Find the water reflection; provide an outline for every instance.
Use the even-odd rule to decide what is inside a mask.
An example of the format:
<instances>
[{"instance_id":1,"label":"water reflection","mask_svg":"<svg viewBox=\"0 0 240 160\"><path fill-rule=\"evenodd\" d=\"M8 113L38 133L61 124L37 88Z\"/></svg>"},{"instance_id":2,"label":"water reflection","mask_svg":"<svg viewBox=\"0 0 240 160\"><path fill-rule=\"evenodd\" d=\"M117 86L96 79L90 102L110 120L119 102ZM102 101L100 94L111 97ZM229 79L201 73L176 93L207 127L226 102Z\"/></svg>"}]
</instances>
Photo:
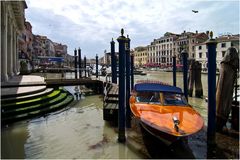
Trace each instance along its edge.
<instances>
[{"instance_id":1,"label":"water reflection","mask_svg":"<svg viewBox=\"0 0 240 160\"><path fill-rule=\"evenodd\" d=\"M20 158L24 158L25 156L25 150L24 146L29 136L26 125L21 123L18 123L17 126L19 127L11 126L10 126L6 128L2 128L1 137L1 158L14 158L12 159Z\"/></svg>"},{"instance_id":2,"label":"water reflection","mask_svg":"<svg viewBox=\"0 0 240 160\"><path fill-rule=\"evenodd\" d=\"M98 95L94 95L83 98L75 103L73 107L63 112L55 113L50 116L38 118L22 124L23 125L16 124L8 128L2 129L2 154L2 158L28 158L26 159L47 158L72 158L117 158L121 155L122 158L142 158L138 154L132 151L122 144L117 143L117 135L114 129L109 126L109 124L103 121L102 112L102 97Z\"/></svg>"}]
</instances>

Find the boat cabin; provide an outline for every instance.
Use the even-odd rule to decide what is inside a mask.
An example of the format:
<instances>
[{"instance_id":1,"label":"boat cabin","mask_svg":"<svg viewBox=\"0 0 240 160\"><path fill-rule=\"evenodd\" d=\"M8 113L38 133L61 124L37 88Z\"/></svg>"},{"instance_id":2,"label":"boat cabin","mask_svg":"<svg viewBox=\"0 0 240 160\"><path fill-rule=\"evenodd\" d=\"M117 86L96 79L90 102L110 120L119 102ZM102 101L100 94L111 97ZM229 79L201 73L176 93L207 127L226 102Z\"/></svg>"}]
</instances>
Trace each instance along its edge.
<instances>
[{"instance_id":1,"label":"boat cabin","mask_svg":"<svg viewBox=\"0 0 240 160\"><path fill-rule=\"evenodd\" d=\"M135 103L145 103L150 104L169 105L177 105L184 106L188 105L187 101L181 89L177 87L155 83L140 83L135 85L134 96L135 94Z\"/></svg>"}]
</instances>

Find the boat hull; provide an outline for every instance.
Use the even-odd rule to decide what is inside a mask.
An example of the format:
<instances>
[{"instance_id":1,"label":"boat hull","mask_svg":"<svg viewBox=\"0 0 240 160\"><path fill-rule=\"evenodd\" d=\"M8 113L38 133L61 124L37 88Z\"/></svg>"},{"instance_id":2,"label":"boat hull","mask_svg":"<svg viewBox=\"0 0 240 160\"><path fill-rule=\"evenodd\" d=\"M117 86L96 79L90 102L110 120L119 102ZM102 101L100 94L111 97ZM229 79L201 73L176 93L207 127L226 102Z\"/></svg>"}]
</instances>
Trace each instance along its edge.
<instances>
[{"instance_id":1,"label":"boat hull","mask_svg":"<svg viewBox=\"0 0 240 160\"><path fill-rule=\"evenodd\" d=\"M167 145L169 145L174 142L178 140L183 138L187 138L188 136L196 133L202 129L203 125L203 120L201 116L191 107L187 106L183 107L183 106L179 107L175 106L164 106L145 104L134 104L130 106L133 114L138 120L140 124L143 128L145 130L155 137L163 142ZM179 121L178 129L177 131L174 125L173 118L173 117L177 117Z\"/></svg>"},{"instance_id":2,"label":"boat hull","mask_svg":"<svg viewBox=\"0 0 240 160\"><path fill-rule=\"evenodd\" d=\"M170 145L178 140L180 140L182 137L173 136L173 135L165 133L166 132L162 132L148 125L143 122L140 121L140 124L142 128L143 129L150 134L155 137L159 140L163 142L164 144L169 145Z\"/></svg>"}]
</instances>

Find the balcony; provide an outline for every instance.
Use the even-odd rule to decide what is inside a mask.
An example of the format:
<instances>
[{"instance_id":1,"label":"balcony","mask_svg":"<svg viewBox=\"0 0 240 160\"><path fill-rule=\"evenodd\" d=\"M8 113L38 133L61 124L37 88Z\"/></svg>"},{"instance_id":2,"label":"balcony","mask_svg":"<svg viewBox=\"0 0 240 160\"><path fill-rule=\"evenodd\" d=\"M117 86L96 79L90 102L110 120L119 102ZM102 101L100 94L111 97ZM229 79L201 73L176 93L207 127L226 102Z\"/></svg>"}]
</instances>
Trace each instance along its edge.
<instances>
[{"instance_id":1,"label":"balcony","mask_svg":"<svg viewBox=\"0 0 240 160\"><path fill-rule=\"evenodd\" d=\"M26 41L26 34L25 36L22 32L22 34L18 35L18 40L20 44L24 44Z\"/></svg>"}]
</instances>

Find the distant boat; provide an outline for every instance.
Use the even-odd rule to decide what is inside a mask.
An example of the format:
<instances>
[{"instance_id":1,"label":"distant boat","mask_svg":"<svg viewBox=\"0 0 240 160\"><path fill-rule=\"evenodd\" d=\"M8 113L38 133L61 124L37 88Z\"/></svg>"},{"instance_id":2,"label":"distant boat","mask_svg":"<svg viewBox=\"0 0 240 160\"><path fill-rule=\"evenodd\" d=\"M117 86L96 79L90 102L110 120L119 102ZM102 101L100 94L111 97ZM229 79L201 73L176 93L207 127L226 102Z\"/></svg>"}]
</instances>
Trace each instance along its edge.
<instances>
[{"instance_id":1,"label":"distant boat","mask_svg":"<svg viewBox=\"0 0 240 160\"><path fill-rule=\"evenodd\" d=\"M182 138L186 138L191 135L201 130L204 124L204 121L200 114L190 106L187 102L181 89L177 87L172 86L161 83L149 82L144 82L140 83L137 83L130 99L130 107L132 112L134 116L139 122L144 131L146 131L166 144L169 145L178 140Z\"/></svg>"},{"instance_id":2,"label":"distant boat","mask_svg":"<svg viewBox=\"0 0 240 160\"><path fill-rule=\"evenodd\" d=\"M139 70L138 70L134 70L134 75L145 75L148 74L143 71Z\"/></svg>"}]
</instances>

